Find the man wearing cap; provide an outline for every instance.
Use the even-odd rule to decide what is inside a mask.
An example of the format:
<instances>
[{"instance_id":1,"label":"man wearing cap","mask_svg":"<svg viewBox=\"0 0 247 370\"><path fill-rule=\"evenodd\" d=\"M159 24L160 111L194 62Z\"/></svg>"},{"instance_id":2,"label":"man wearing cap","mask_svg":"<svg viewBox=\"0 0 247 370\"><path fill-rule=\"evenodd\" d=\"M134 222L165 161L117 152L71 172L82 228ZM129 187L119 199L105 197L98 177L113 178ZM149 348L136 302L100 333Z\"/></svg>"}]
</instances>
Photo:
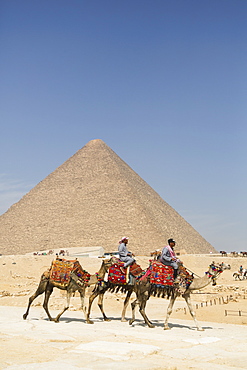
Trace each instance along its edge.
<instances>
[{"instance_id":1,"label":"man wearing cap","mask_svg":"<svg viewBox=\"0 0 247 370\"><path fill-rule=\"evenodd\" d=\"M168 238L168 245L163 248L159 261L166 265L173 267L174 271L174 279L176 280L178 273L178 263L181 262L176 256L174 251L175 243L176 243L174 239L170 238L169 240Z\"/></svg>"},{"instance_id":2,"label":"man wearing cap","mask_svg":"<svg viewBox=\"0 0 247 370\"><path fill-rule=\"evenodd\" d=\"M132 257L133 255L132 253L128 251L127 246L129 237L123 237L119 242L118 250L119 254L119 257L122 262L124 262L124 268L126 268L132 264L134 261L135 263L135 259Z\"/></svg>"}]
</instances>

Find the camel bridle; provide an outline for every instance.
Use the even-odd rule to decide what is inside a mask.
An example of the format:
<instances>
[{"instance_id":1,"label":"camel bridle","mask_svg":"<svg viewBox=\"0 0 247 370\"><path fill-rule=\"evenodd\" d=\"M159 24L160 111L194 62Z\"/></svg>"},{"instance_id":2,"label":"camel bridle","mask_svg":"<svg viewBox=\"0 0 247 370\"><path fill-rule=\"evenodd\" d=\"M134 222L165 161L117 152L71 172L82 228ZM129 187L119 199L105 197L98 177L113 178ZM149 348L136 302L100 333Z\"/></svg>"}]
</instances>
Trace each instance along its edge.
<instances>
[{"instance_id":1,"label":"camel bridle","mask_svg":"<svg viewBox=\"0 0 247 370\"><path fill-rule=\"evenodd\" d=\"M222 267L220 266L214 265L216 266L210 266L210 271L211 269L212 273L209 271L205 273L207 274L210 279L211 277L212 283L212 285L215 286L216 284L216 280L218 277L223 271Z\"/></svg>"}]
</instances>

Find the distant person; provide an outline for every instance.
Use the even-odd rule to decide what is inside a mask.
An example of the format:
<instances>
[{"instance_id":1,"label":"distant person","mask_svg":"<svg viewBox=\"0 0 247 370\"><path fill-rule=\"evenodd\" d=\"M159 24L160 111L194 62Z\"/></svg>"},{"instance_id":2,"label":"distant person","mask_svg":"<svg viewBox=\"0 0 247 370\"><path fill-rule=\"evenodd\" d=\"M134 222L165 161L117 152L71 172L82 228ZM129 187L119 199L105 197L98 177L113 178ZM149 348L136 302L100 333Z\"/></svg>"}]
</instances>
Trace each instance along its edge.
<instances>
[{"instance_id":1,"label":"distant person","mask_svg":"<svg viewBox=\"0 0 247 370\"><path fill-rule=\"evenodd\" d=\"M178 264L182 262L177 258L177 257L174 251L174 248L176 243L174 239L170 238L169 240L168 238L168 245L164 247L161 253L159 260L161 262L165 265L170 266L174 269L174 281L175 283L177 278L178 272Z\"/></svg>"},{"instance_id":2,"label":"distant person","mask_svg":"<svg viewBox=\"0 0 247 370\"><path fill-rule=\"evenodd\" d=\"M239 272L242 276L243 272L243 268L242 264L239 268Z\"/></svg>"},{"instance_id":3,"label":"distant person","mask_svg":"<svg viewBox=\"0 0 247 370\"><path fill-rule=\"evenodd\" d=\"M212 263L208 266L213 269L217 266L215 266L215 262L213 260Z\"/></svg>"},{"instance_id":4,"label":"distant person","mask_svg":"<svg viewBox=\"0 0 247 370\"><path fill-rule=\"evenodd\" d=\"M124 268L126 268L131 265L131 264L135 262L135 259L133 258L134 254L129 251L128 252L127 246L129 237L123 237L119 242L118 250L119 254L119 257L122 262L124 262Z\"/></svg>"}]
</instances>

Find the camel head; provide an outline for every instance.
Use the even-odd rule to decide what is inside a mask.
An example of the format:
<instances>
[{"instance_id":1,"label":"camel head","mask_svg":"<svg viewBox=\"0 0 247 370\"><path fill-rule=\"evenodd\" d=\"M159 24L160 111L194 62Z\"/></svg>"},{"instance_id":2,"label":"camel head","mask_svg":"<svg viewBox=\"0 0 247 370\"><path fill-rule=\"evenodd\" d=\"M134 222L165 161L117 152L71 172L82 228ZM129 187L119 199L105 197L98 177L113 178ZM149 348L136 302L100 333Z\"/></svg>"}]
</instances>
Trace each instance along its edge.
<instances>
[{"instance_id":1,"label":"camel head","mask_svg":"<svg viewBox=\"0 0 247 370\"><path fill-rule=\"evenodd\" d=\"M95 275L93 275L92 282L91 280L90 285L94 283L95 283L102 281L104 278L104 276L108 271L111 266L117 262L117 258L116 257L112 257L109 259L103 259L101 266L98 272L97 271ZM96 276L97 280L96 282L94 280Z\"/></svg>"},{"instance_id":2,"label":"camel head","mask_svg":"<svg viewBox=\"0 0 247 370\"><path fill-rule=\"evenodd\" d=\"M118 259L117 258L113 256L114 257L112 257L109 259L104 259L102 263L102 264L107 272L109 268L116 263L117 263Z\"/></svg>"},{"instance_id":3,"label":"camel head","mask_svg":"<svg viewBox=\"0 0 247 370\"><path fill-rule=\"evenodd\" d=\"M221 265L213 264L215 265L211 265L210 264L209 269L206 273L206 274L212 281L212 285L215 286L216 284L216 280L218 277L223 271L224 267Z\"/></svg>"},{"instance_id":4,"label":"camel head","mask_svg":"<svg viewBox=\"0 0 247 370\"><path fill-rule=\"evenodd\" d=\"M230 264L221 263L220 266L221 264L222 270L226 270L226 269L230 270L231 268Z\"/></svg>"}]
</instances>

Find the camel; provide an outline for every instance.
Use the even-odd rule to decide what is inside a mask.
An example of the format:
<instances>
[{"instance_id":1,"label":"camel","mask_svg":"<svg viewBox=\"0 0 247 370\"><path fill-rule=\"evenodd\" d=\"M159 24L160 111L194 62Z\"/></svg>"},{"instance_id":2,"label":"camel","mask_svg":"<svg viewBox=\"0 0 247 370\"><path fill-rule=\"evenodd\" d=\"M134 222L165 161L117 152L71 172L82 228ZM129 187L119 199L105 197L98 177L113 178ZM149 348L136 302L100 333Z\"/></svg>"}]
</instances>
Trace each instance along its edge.
<instances>
[{"instance_id":1,"label":"camel","mask_svg":"<svg viewBox=\"0 0 247 370\"><path fill-rule=\"evenodd\" d=\"M160 293L162 290L162 297L170 298L169 306L168 306L166 318L164 324L164 330L170 329L168 325L168 321L170 316L172 312L173 306L177 297L182 295L186 302L197 329L201 331L203 330L197 321L195 313L193 310L191 302L190 295L192 291L199 290L205 287L211 283L216 286L216 280L220 274L223 270L223 268L219 266L214 266L214 268L210 267L203 277L198 278L194 278L194 279L189 287L185 292L181 294L178 288L173 286L173 290L167 290L165 286L163 289L159 287ZM150 328L154 328L154 326L145 313L145 309L147 301L151 295L156 295L156 286L152 286L155 284L150 284L148 278L143 281L137 282L135 286L135 291L138 298L131 304L132 308L132 318L129 322L130 326L135 320L135 308L138 302L139 306L139 310L145 322Z\"/></svg>"},{"instance_id":2,"label":"camel","mask_svg":"<svg viewBox=\"0 0 247 370\"><path fill-rule=\"evenodd\" d=\"M246 251L242 251L241 250L240 255L242 255L242 257L247 257L247 252Z\"/></svg>"},{"instance_id":3,"label":"camel","mask_svg":"<svg viewBox=\"0 0 247 370\"><path fill-rule=\"evenodd\" d=\"M227 252L225 251L220 251L220 254L223 256L227 257Z\"/></svg>"},{"instance_id":4,"label":"camel","mask_svg":"<svg viewBox=\"0 0 247 370\"><path fill-rule=\"evenodd\" d=\"M63 313L69 308L71 296L77 291L79 292L81 300L81 308L85 314L84 307L84 300L86 287L90 285L95 285L95 284L103 281L105 275L110 267L116 260L115 256L107 260L103 260L100 268L98 272L91 276L87 284L79 284L78 278L75 274L71 273L69 282L67 285L63 286L55 282L50 280L50 268L42 274L38 287L34 294L29 298L28 306L26 311L23 315L24 320L28 317L30 307L35 298L44 293L45 295L43 306L47 314L50 321L58 322ZM54 287L67 291L67 303L64 308L56 317L57 318L52 318L50 314L48 309L48 305L49 299L53 291Z\"/></svg>"},{"instance_id":5,"label":"camel","mask_svg":"<svg viewBox=\"0 0 247 370\"><path fill-rule=\"evenodd\" d=\"M150 253L150 256L153 257L154 260L158 260L161 255L161 250L160 249L156 249L155 251Z\"/></svg>"},{"instance_id":6,"label":"camel","mask_svg":"<svg viewBox=\"0 0 247 370\"><path fill-rule=\"evenodd\" d=\"M105 292L108 291L112 292L112 293L120 291L123 293L127 293L124 302L124 304L121 316L121 321L124 322L128 320L125 317L130 298L134 290L135 286L136 278L132 276L132 284L127 284L123 285L119 284L112 284L106 283L103 285L96 283L96 285L92 293L89 298L88 309L86 315L86 321L89 325L95 323L90 319L90 315L91 309L94 299L98 296L98 306L103 316L104 321L110 321L110 320L106 315L104 311L103 304L103 300Z\"/></svg>"}]
</instances>

